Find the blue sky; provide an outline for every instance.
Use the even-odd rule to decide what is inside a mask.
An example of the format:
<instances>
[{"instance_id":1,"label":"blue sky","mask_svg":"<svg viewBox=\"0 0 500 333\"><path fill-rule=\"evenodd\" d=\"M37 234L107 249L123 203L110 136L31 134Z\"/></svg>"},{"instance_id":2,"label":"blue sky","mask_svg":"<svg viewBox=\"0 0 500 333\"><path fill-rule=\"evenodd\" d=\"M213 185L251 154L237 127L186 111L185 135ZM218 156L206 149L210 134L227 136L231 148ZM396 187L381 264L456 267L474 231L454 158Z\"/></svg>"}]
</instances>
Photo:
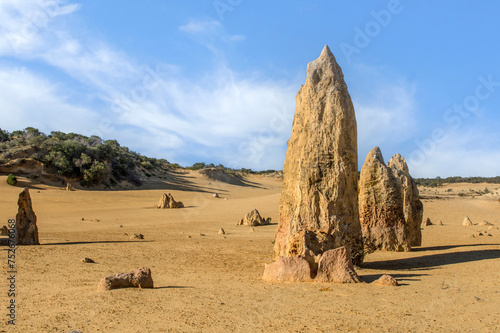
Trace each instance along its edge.
<instances>
[{"instance_id":1,"label":"blue sky","mask_svg":"<svg viewBox=\"0 0 500 333\"><path fill-rule=\"evenodd\" d=\"M325 44L329 45L344 73L357 114L359 167L372 147L379 145L387 162L394 153L401 153L409 163L411 173L416 177L477 176L500 176L500 5L494 1L456 1L423 2L404 0L359 2L226 0L188 1L116 1L0 0L0 128L11 131L33 126L47 133L54 130L100 136L105 139L114 139L142 154L188 165L201 161L257 170L282 168L295 107L295 95L304 82L307 63L317 58Z\"/></svg>"}]
</instances>

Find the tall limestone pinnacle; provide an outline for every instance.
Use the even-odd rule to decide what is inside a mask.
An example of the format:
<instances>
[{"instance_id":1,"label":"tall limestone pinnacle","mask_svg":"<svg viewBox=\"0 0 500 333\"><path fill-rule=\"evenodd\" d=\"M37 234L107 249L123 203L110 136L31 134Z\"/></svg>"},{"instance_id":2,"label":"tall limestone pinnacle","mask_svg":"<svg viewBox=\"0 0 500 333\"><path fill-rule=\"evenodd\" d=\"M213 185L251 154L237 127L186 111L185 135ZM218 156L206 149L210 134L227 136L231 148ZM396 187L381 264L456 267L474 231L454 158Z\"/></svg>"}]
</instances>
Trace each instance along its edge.
<instances>
[{"instance_id":1,"label":"tall limestone pinnacle","mask_svg":"<svg viewBox=\"0 0 500 333\"><path fill-rule=\"evenodd\" d=\"M275 239L274 258L296 256L304 256L309 263L313 272L317 269L317 263L325 251L343 246L349 249L354 262L358 264L363 261L363 247L361 229L359 220L357 184L358 178L357 145L357 128L354 108L341 69L329 48L325 46L319 58L308 64L306 81L297 94L296 101L297 105L292 132L288 145L283 172L283 187L280 203L279 223Z\"/></svg>"}]
</instances>

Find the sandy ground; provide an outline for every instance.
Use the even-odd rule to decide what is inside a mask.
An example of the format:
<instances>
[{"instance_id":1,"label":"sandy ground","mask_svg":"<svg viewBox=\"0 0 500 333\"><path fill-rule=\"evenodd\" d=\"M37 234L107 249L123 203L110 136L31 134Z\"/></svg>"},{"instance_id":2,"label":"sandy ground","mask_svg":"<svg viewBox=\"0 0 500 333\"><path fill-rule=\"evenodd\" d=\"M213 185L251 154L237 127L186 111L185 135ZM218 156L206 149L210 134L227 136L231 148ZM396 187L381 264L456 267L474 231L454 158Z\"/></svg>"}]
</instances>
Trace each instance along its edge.
<instances>
[{"instance_id":1,"label":"sandy ground","mask_svg":"<svg viewBox=\"0 0 500 333\"><path fill-rule=\"evenodd\" d=\"M30 188L34 209L37 215L41 246L22 246L17 253L17 314L16 329L6 325L7 303L7 250L1 246L2 274L0 280L1 332L67 332L71 330L86 332L345 332L500 332L500 229L500 185L482 184L455 184L439 189L422 189L424 217L445 224L423 227L423 246L406 253L378 252L368 255L358 273L368 283L344 285L316 283L277 284L260 281L264 264L271 261L276 224L254 228L234 226L236 222L254 207L277 223L281 183L279 179L257 176L249 178L246 186L229 185L204 178L193 173L176 174L177 186L168 183L152 184L144 189L124 191L65 191L60 188L25 182ZM129 272L141 266L152 268L155 289L123 289L97 293L97 284L102 277L119 272ZM23 188L9 186L0 176L0 219L2 226L17 213L17 197ZM170 192L187 206L184 210L160 210L153 208L163 192ZM401 283L401 287L387 287L368 284L385 273L391 274ZM495 229L480 226L464 227L460 225L467 214L475 224L485 220L495 224ZM146 238L141 241L129 240L132 233L142 233ZM487 187L493 194L471 196ZM82 257L92 258L96 264L80 263ZM471 236L479 232L488 232L491 236ZM226 232L225 236L217 235L221 226ZM222 198L212 198L214 191Z\"/></svg>"}]
</instances>

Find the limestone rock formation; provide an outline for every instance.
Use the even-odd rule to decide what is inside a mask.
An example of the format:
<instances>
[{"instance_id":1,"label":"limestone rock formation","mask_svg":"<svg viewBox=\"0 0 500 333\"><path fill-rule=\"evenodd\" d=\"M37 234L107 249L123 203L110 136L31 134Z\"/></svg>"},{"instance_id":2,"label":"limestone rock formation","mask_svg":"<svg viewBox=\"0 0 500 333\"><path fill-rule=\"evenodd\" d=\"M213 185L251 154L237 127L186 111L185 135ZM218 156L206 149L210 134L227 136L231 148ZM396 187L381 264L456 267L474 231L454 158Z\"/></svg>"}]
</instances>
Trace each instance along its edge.
<instances>
[{"instance_id":1,"label":"limestone rock formation","mask_svg":"<svg viewBox=\"0 0 500 333\"><path fill-rule=\"evenodd\" d=\"M372 252L378 249L393 251L410 251L412 246L421 246L421 226L423 215L423 206L420 200L417 187L410 175L405 160L398 154L393 156L386 167L380 148L375 147L368 153L361 171L359 183L359 202L360 220L366 252ZM433 225L428 218L425 225Z\"/></svg>"},{"instance_id":2,"label":"limestone rock formation","mask_svg":"<svg viewBox=\"0 0 500 333\"><path fill-rule=\"evenodd\" d=\"M385 286L399 286L399 284L396 279L395 279L390 275L383 275L377 280L373 282L373 284L377 284Z\"/></svg>"},{"instance_id":3,"label":"limestone rock formation","mask_svg":"<svg viewBox=\"0 0 500 333\"><path fill-rule=\"evenodd\" d=\"M463 221L462 225L465 226L472 226L474 225L468 216L466 216Z\"/></svg>"},{"instance_id":4,"label":"limestone rock formation","mask_svg":"<svg viewBox=\"0 0 500 333\"><path fill-rule=\"evenodd\" d=\"M400 179L402 188L401 192L403 196L403 208L406 228L408 229L409 235L409 244L412 246L421 246L422 238L421 227L423 216L423 205L419 198L419 192L416 184L410 174L405 159L400 154L396 154L388 161L388 167L392 169L394 175Z\"/></svg>"},{"instance_id":5,"label":"limestone rock formation","mask_svg":"<svg viewBox=\"0 0 500 333\"><path fill-rule=\"evenodd\" d=\"M220 228L218 232L219 235L225 235L225 230L222 228Z\"/></svg>"},{"instance_id":6,"label":"limestone rock formation","mask_svg":"<svg viewBox=\"0 0 500 333\"><path fill-rule=\"evenodd\" d=\"M315 281L320 282L349 283L359 283L361 280L355 271L349 251L346 247L342 247L324 252L319 262L317 276L315 277Z\"/></svg>"},{"instance_id":7,"label":"limestone rock formation","mask_svg":"<svg viewBox=\"0 0 500 333\"><path fill-rule=\"evenodd\" d=\"M0 236L8 236L9 232L9 229L5 226L3 226L0 230Z\"/></svg>"},{"instance_id":8,"label":"limestone rock formation","mask_svg":"<svg viewBox=\"0 0 500 333\"><path fill-rule=\"evenodd\" d=\"M264 219L260 214L257 209L255 209L250 212L235 225L252 226L257 226L266 225L270 224L271 218Z\"/></svg>"},{"instance_id":9,"label":"limestone rock formation","mask_svg":"<svg viewBox=\"0 0 500 333\"><path fill-rule=\"evenodd\" d=\"M280 282L304 282L311 281L311 271L310 266L307 260L300 256L292 256L290 257L279 257L277 260L270 264L266 264L263 276L263 280L267 281Z\"/></svg>"},{"instance_id":10,"label":"limestone rock formation","mask_svg":"<svg viewBox=\"0 0 500 333\"><path fill-rule=\"evenodd\" d=\"M165 209L170 208L168 209L179 208L184 208L184 206L182 202L176 202L173 197L172 194L168 193L164 193L160 199L159 204L158 202L157 208L161 209Z\"/></svg>"},{"instance_id":11,"label":"limestone rock formation","mask_svg":"<svg viewBox=\"0 0 500 333\"><path fill-rule=\"evenodd\" d=\"M102 279L101 280L98 286L98 291L103 291L121 288L137 287L142 288L153 288L154 284L152 278L150 268L143 267L128 273L120 273L113 275L108 276Z\"/></svg>"},{"instance_id":12,"label":"limestone rock formation","mask_svg":"<svg viewBox=\"0 0 500 333\"><path fill-rule=\"evenodd\" d=\"M350 250L353 260L359 264L363 259L363 244L358 212L357 179L358 170L357 155L357 128L354 108L341 70L329 48L325 46L319 58L308 64L306 82L300 89L296 98L297 105L291 136L289 140L283 172L283 187L280 203L279 223L275 239L274 259L281 257L304 256L311 266L314 273L317 268L317 264L323 253L345 245Z\"/></svg>"},{"instance_id":13,"label":"limestone rock formation","mask_svg":"<svg viewBox=\"0 0 500 333\"><path fill-rule=\"evenodd\" d=\"M17 244L18 245L39 245L38 230L36 222L37 218L33 210L32 205L29 189L25 188L19 195L18 206L18 212L16 216Z\"/></svg>"},{"instance_id":14,"label":"limestone rock formation","mask_svg":"<svg viewBox=\"0 0 500 333\"><path fill-rule=\"evenodd\" d=\"M368 153L361 171L359 183L359 203L360 221L362 229L365 248L365 251L372 252L378 249L393 251L408 251L412 248L409 242L409 233L405 224L402 188L399 178L395 177L391 169L385 165L382 154L379 148L375 147Z\"/></svg>"},{"instance_id":15,"label":"limestone rock formation","mask_svg":"<svg viewBox=\"0 0 500 333\"><path fill-rule=\"evenodd\" d=\"M429 226L433 225L433 224L430 219L431 218L427 218L424 224L425 226Z\"/></svg>"}]
</instances>

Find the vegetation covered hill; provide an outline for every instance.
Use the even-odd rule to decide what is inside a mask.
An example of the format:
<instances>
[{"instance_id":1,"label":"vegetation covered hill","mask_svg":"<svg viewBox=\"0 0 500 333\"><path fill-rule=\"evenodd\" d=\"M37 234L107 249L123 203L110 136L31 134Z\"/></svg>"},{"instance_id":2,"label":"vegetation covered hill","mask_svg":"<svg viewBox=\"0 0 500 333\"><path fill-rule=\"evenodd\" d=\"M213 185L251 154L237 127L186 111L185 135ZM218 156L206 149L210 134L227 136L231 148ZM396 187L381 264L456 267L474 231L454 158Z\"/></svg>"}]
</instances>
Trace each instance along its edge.
<instances>
[{"instance_id":1,"label":"vegetation covered hill","mask_svg":"<svg viewBox=\"0 0 500 333\"><path fill-rule=\"evenodd\" d=\"M179 167L179 165L170 163L164 159L149 158L132 151L122 146L115 140L103 140L96 136L87 137L79 134L54 131L47 135L32 127L10 133L0 129L0 170L13 172L20 170L40 176L43 174L48 175L60 176L60 179L76 179L84 186L90 186L102 184L106 187L113 186L124 180L136 185L140 185L140 175L147 174L151 170L157 169L166 170Z\"/></svg>"},{"instance_id":2,"label":"vegetation covered hill","mask_svg":"<svg viewBox=\"0 0 500 333\"><path fill-rule=\"evenodd\" d=\"M64 183L68 181L79 181L82 186L88 187L102 185L107 188L112 187L123 181L136 185L141 185L141 179L166 172L173 169L182 168L181 166L163 159L150 158L129 150L127 147L123 147L115 140L103 140L97 136L86 136L78 134L54 131L47 135L32 127L10 133L0 129L0 173L19 173L28 174L34 177L54 178ZM269 170L256 172L249 169L232 169L219 165L200 163L196 163L187 169L196 170L213 168L232 175L239 175L247 173L260 174L279 174L274 170Z\"/></svg>"}]
</instances>

